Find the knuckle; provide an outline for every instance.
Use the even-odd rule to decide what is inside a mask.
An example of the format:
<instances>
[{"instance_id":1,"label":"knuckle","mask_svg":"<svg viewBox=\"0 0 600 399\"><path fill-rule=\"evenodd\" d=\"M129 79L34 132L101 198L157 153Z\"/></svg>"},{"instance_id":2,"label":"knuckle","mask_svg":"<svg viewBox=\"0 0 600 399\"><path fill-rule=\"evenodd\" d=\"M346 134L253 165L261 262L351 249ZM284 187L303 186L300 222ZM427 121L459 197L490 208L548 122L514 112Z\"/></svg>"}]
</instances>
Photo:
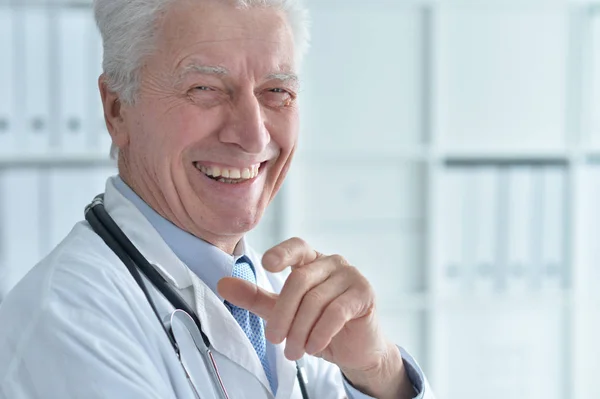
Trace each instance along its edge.
<instances>
[{"instance_id":1,"label":"knuckle","mask_svg":"<svg viewBox=\"0 0 600 399\"><path fill-rule=\"evenodd\" d=\"M280 247L280 249L283 256L287 259L291 258L293 255L293 246L289 245L287 245Z\"/></svg>"},{"instance_id":2,"label":"knuckle","mask_svg":"<svg viewBox=\"0 0 600 399\"><path fill-rule=\"evenodd\" d=\"M373 294L372 288L368 285L365 289L357 288L354 291L356 300L352 301L349 306L352 315L363 315L369 312L375 307L375 297Z\"/></svg>"},{"instance_id":3,"label":"knuckle","mask_svg":"<svg viewBox=\"0 0 600 399\"><path fill-rule=\"evenodd\" d=\"M357 289L358 289L365 294L372 295L373 291L373 289L371 285L367 279L364 276L360 275L360 278L356 280L356 285Z\"/></svg>"},{"instance_id":4,"label":"knuckle","mask_svg":"<svg viewBox=\"0 0 600 399\"><path fill-rule=\"evenodd\" d=\"M309 307L312 308L324 302L324 297L322 293L317 290L313 289L306 294L304 300Z\"/></svg>"},{"instance_id":5,"label":"knuckle","mask_svg":"<svg viewBox=\"0 0 600 399\"><path fill-rule=\"evenodd\" d=\"M292 279L294 286L295 286L299 288L305 288L310 285L311 281L311 274L309 270L305 268L301 268L293 271L291 276L289 277Z\"/></svg>"},{"instance_id":6,"label":"knuckle","mask_svg":"<svg viewBox=\"0 0 600 399\"><path fill-rule=\"evenodd\" d=\"M336 264L345 266L349 266L349 264L347 260L342 256L338 254L335 254L330 256L330 259L336 263Z\"/></svg>"},{"instance_id":7,"label":"knuckle","mask_svg":"<svg viewBox=\"0 0 600 399\"><path fill-rule=\"evenodd\" d=\"M294 240L299 244L302 245L306 245L306 241L305 240L301 238L296 236L295 238L294 236Z\"/></svg>"},{"instance_id":8,"label":"knuckle","mask_svg":"<svg viewBox=\"0 0 600 399\"><path fill-rule=\"evenodd\" d=\"M348 311L348 306L344 303L340 301L335 301L330 304L329 309L332 318L338 319L341 318L345 318Z\"/></svg>"},{"instance_id":9,"label":"knuckle","mask_svg":"<svg viewBox=\"0 0 600 399\"><path fill-rule=\"evenodd\" d=\"M350 265L348 265L347 268L348 271L351 275L359 277L360 280L363 280L364 278L361 272L358 267Z\"/></svg>"},{"instance_id":10,"label":"knuckle","mask_svg":"<svg viewBox=\"0 0 600 399\"><path fill-rule=\"evenodd\" d=\"M302 239L298 237L294 237L289 240L288 241L290 245L291 246L295 246L304 248L308 245L305 240Z\"/></svg>"},{"instance_id":11,"label":"knuckle","mask_svg":"<svg viewBox=\"0 0 600 399\"><path fill-rule=\"evenodd\" d=\"M342 272L345 277L346 281L350 281L353 286L359 285L364 286L366 279L357 267L351 265L347 265L340 269L338 269L341 274Z\"/></svg>"},{"instance_id":12,"label":"knuckle","mask_svg":"<svg viewBox=\"0 0 600 399\"><path fill-rule=\"evenodd\" d=\"M348 274L349 278L351 278L353 286L366 290L370 288L370 283L357 267L353 266L347 266L346 270Z\"/></svg>"}]
</instances>

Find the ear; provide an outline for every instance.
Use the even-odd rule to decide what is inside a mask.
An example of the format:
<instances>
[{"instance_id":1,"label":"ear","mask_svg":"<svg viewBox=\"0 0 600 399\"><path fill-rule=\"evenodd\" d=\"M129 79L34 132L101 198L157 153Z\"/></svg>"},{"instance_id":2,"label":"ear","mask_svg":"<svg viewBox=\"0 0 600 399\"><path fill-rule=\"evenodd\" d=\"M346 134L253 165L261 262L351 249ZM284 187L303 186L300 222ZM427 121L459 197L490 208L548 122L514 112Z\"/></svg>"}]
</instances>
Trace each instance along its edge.
<instances>
[{"instance_id":1,"label":"ear","mask_svg":"<svg viewBox=\"0 0 600 399\"><path fill-rule=\"evenodd\" d=\"M106 77L103 73L98 80L98 85L101 96L104 112L105 121L108 131L111 136L113 144L121 150L129 143L129 137L127 128L122 114L123 108L120 100L118 94L110 90Z\"/></svg>"}]
</instances>

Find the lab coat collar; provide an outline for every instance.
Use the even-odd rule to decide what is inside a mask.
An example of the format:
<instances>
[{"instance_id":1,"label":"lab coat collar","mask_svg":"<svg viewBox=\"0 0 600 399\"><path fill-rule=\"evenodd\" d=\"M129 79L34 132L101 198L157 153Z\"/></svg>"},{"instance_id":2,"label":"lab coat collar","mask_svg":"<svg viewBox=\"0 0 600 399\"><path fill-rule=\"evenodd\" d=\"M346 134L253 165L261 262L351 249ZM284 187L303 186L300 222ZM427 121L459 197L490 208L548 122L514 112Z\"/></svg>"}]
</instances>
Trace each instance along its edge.
<instances>
[{"instance_id":1,"label":"lab coat collar","mask_svg":"<svg viewBox=\"0 0 600 399\"><path fill-rule=\"evenodd\" d=\"M105 190L104 204L107 211L132 242L148 260L152 264L156 267L166 280L173 284L179 290L192 286L191 273L187 267L173 252L155 229L134 204L124 197L115 186L116 176L108 179Z\"/></svg>"},{"instance_id":2,"label":"lab coat collar","mask_svg":"<svg viewBox=\"0 0 600 399\"><path fill-rule=\"evenodd\" d=\"M162 275L168 281L181 291L192 288L195 309L202 325L202 329L209 339L214 349L242 367L254 376L270 391L268 380L256 352L243 331L219 297L178 258L139 209L120 193L114 184L115 177L110 177L106 185L104 203L107 211L136 247ZM283 343L276 347L276 364L271 366L277 368L278 388L276 398L289 398L293 390L296 372L295 363L284 358ZM250 259L255 267L257 284L267 291L275 292L272 284L273 276L269 277L263 268L259 255L248 246L244 239L237 248Z\"/></svg>"}]
</instances>

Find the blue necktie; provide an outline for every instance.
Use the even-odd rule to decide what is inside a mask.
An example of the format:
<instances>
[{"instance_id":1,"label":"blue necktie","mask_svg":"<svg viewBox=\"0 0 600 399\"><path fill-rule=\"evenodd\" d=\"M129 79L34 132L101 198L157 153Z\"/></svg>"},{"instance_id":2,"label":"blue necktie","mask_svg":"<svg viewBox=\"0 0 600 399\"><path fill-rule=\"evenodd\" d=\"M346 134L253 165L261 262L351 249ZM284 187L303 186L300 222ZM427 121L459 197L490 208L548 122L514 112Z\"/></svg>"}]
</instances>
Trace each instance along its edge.
<instances>
[{"instance_id":1,"label":"blue necktie","mask_svg":"<svg viewBox=\"0 0 600 399\"><path fill-rule=\"evenodd\" d=\"M263 320L261 318L245 309L233 305L226 301L224 302L250 341L258 356L264 369L273 393L275 393L277 387L274 383L267 356L266 349L266 343ZM243 279L256 285L256 277L252 266L249 260L245 257L241 257L236 263L233 270L232 277Z\"/></svg>"}]
</instances>

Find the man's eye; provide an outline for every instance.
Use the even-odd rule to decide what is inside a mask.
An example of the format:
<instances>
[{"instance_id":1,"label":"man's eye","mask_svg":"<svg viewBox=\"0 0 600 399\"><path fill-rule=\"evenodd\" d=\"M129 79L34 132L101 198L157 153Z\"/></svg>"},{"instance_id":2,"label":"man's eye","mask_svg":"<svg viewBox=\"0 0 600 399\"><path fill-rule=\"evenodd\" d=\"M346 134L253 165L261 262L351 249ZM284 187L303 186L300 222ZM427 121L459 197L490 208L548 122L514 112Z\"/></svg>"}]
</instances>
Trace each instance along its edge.
<instances>
[{"instance_id":1,"label":"man's eye","mask_svg":"<svg viewBox=\"0 0 600 399\"><path fill-rule=\"evenodd\" d=\"M288 107L294 102L295 96L288 91L284 89L280 88L269 89L263 93L262 98L262 102L269 107L276 108Z\"/></svg>"},{"instance_id":2,"label":"man's eye","mask_svg":"<svg viewBox=\"0 0 600 399\"><path fill-rule=\"evenodd\" d=\"M199 86L195 87L196 90L203 91L212 91L212 89L210 87L206 86Z\"/></svg>"}]
</instances>

